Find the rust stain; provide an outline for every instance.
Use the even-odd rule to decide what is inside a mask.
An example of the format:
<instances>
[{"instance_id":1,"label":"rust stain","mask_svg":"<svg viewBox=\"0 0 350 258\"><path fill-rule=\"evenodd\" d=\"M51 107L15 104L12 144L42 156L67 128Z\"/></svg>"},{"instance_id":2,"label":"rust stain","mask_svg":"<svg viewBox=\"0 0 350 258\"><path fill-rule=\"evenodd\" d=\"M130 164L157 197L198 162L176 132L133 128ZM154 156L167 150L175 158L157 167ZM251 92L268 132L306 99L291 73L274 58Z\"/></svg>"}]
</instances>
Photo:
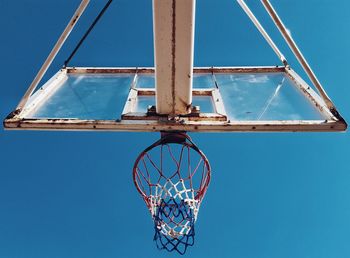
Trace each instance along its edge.
<instances>
[{"instance_id":1,"label":"rust stain","mask_svg":"<svg viewBox=\"0 0 350 258\"><path fill-rule=\"evenodd\" d=\"M172 114L176 114L175 105L176 98L175 93L176 93L175 89L175 85L176 67L176 23L176 0L173 0L172 3L172 54L172 76L171 80L172 94Z\"/></svg>"},{"instance_id":2,"label":"rust stain","mask_svg":"<svg viewBox=\"0 0 350 258\"><path fill-rule=\"evenodd\" d=\"M78 16L74 16L76 17L72 20L71 25L72 26L76 23L79 18L79 15L76 15Z\"/></svg>"},{"instance_id":3,"label":"rust stain","mask_svg":"<svg viewBox=\"0 0 350 258\"><path fill-rule=\"evenodd\" d=\"M281 72L285 72L285 67L212 67L196 67L192 69L195 74L208 73L219 73L217 74L224 73L260 73ZM121 67L106 67L102 68L94 67L67 67L66 69L67 73L81 74L88 73L92 74L99 73L134 73L137 71L138 74L154 74L155 70L154 67L146 67L140 68L132 67L134 68L128 67L125 68Z\"/></svg>"}]
</instances>

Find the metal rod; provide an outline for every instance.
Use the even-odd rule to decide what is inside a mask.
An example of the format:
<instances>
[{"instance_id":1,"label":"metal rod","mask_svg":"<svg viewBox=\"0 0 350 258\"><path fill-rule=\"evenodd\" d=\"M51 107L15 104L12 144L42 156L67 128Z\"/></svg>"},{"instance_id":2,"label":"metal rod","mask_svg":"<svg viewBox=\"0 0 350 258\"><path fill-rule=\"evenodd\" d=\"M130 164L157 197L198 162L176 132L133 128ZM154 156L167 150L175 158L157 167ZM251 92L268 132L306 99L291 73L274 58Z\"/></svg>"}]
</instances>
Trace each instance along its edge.
<instances>
[{"instance_id":1,"label":"metal rod","mask_svg":"<svg viewBox=\"0 0 350 258\"><path fill-rule=\"evenodd\" d=\"M63 32L53 48L49 55L36 76L29 87L25 94L19 103L16 109L17 112L20 112L26 104L28 100L40 82L53 61L59 51L67 39L69 35L75 26L77 22L88 5L90 1L91 0L82 0L79 6Z\"/></svg>"},{"instance_id":2,"label":"metal rod","mask_svg":"<svg viewBox=\"0 0 350 258\"><path fill-rule=\"evenodd\" d=\"M281 52L269 35L259 21L245 2L244 0L237 0L237 1L242 8L256 27L268 43L279 58L285 66L288 66L288 63L285 57Z\"/></svg>"},{"instance_id":3,"label":"metal rod","mask_svg":"<svg viewBox=\"0 0 350 258\"><path fill-rule=\"evenodd\" d=\"M76 46L70 55L64 63L64 67L66 67L79 49L88 36L95 26L99 21L106 11L112 2L114 0L109 0L103 8L90 26Z\"/></svg>"},{"instance_id":4,"label":"metal rod","mask_svg":"<svg viewBox=\"0 0 350 258\"><path fill-rule=\"evenodd\" d=\"M290 34L275 10L269 1L270 0L261 0L261 2L277 27L287 43L291 49L301 65L316 88L325 102L328 108L333 112L338 113L335 108L334 105L323 88L320 82L313 71L308 63Z\"/></svg>"}]
</instances>

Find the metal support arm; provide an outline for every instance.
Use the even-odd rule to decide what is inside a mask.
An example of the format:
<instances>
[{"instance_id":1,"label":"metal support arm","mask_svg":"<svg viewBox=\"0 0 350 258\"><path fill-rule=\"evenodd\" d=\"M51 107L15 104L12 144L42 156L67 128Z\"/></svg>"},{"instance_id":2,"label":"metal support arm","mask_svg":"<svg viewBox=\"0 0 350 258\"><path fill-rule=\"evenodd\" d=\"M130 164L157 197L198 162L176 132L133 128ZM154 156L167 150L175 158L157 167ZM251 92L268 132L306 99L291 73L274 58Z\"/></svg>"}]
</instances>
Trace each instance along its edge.
<instances>
[{"instance_id":1,"label":"metal support arm","mask_svg":"<svg viewBox=\"0 0 350 258\"><path fill-rule=\"evenodd\" d=\"M286 67L288 66L288 63L285 57L281 52L269 35L256 17L245 2L244 0L236 0L248 16L259 31L268 43L279 58Z\"/></svg>"},{"instance_id":2,"label":"metal support arm","mask_svg":"<svg viewBox=\"0 0 350 258\"><path fill-rule=\"evenodd\" d=\"M24 107L32 94L40 82L50 66L57 54L60 50L65 42L78 21L81 16L88 5L90 1L91 0L82 0L79 6L63 32L53 48L49 55L36 76L23 97L19 103L16 109L16 112L20 112Z\"/></svg>"},{"instance_id":3,"label":"metal support arm","mask_svg":"<svg viewBox=\"0 0 350 258\"><path fill-rule=\"evenodd\" d=\"M275 10L269 1L270 0L261 0L261 2L277 27L285 40L303 68L314 85L317 89L328 108L333 112L336 117L339 116L334 105L323 88L323 87L313 71L308 63L290 34Z\"/></svg>"}]
</instances>

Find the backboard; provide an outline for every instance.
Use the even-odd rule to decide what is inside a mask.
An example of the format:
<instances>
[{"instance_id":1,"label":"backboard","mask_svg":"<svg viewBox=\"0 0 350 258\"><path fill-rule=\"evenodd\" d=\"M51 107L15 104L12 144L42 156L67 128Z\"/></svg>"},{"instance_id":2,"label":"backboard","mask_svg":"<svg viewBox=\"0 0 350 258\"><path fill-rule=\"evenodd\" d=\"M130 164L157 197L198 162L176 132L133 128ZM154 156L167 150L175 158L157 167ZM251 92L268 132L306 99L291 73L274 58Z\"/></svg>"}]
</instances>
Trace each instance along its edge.
<instances>
[{"instance_id":1,"label":"backboard","mask_svg":"<svg viewBox=\"0 0 350 258\"><path fill-rule=\"evenodd\" d=\"M173 131L208 132L305 131L342 131L346 129L346 123L331 112L316 92L291 69L283 67L248 67L194 68L192 97L193 95L193 109L190 114L177 116L159 115L154 110L156 94L154 72L154 68L66 68L61 70L32 95L23 109L19 114L13 113L5 119L4 124L7 129L36 130L81 130L132 131Z\"/></svg>"}]
</instances>

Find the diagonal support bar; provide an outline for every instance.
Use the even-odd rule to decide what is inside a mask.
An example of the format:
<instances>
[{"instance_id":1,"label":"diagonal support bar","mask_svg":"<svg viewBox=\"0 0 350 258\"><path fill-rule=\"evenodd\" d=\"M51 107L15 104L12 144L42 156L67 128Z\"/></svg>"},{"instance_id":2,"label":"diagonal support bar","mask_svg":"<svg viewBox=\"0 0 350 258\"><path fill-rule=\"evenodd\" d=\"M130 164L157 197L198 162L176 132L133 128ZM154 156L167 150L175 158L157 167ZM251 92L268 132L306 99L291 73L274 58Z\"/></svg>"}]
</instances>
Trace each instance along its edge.
<instances>
[{"instance_id":1,"label":"diagonal support bar","mask_svg":"<svg viewBox=\"0 0 350 258\"><path fill-rule=\"evenodd\" d=\"M311 68L307 61L303 55L284 24L281 19L278 15L276 11L268 0L261 0L261 2L277 27L290 48L309 77L313 84L317 89L325 103L335 116L339 118L339 113L337 112L335 107L331 100L328 96L320 82Z\"/></svg>"},{"instance_id":2,"label":"diagonal support bar","mask_svg":"<svg viewBox=\"0 0 350 258\"><path fill-rule=\"evenodd\" d=\"M81 46L89 35L96 25L100 20L107 10L111 4L113 0L108 0L108 2L106 4L95 19L86 32L79 42L70 55L64 63L64 68L66 68Z\"/></svg>"},{"instance_id":3,"label":"diagonal support bar","mask_svg":"<svg viewBox=\"0 0 350 258\"><path fill-rule=\"evenodd\" d=\"M289 66L288 65L288 63L285 57L276 45L264 28L256 17L245 2L244 0L237 0L238 3L242 8L248 16L259 31L271 47L278 57L281 60L285 67Z\"/></svg>"},{"instance_id":4,"label":"diagonal support bar","mask_svg":"<svg viewBox=\"0 0 350 258\"><path fill-rule=\"evenodd\" d=\"M90 1L91 0L82 0L79 6L63 32L56 43L49 55L36 76L18 105L16 109L16 112L20 112L24 107L32 94L42 79L45 74L52 63L57 54L60 50L65 42L78 21L81 16L88 5Z\"/></svg>"}]
</instances>

